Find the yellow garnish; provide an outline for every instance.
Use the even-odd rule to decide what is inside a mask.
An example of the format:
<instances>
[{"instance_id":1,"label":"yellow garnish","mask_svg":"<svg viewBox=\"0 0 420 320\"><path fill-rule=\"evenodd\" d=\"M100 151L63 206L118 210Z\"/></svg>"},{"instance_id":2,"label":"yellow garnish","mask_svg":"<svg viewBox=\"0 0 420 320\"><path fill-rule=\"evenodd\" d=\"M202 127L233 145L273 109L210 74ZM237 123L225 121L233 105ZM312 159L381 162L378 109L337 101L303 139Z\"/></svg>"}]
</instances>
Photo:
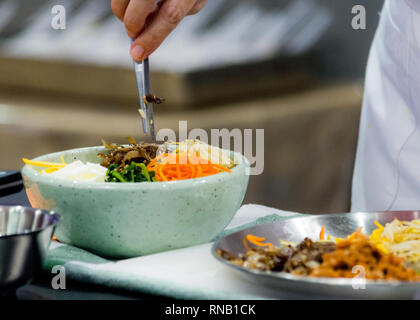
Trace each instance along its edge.
<instances>
[{"instance_id":1,"label":"yellow garnish","mask_svg":"<svg viewBox=\"0 0 420 320\"><path fill-rule=\"evenodd\" d=\"M370 236L370 239L372 242L376 242L381 240L383 241L383 239L381 239L381 236L383 231L381 229L377 229L373 231Z\"/></svg>"},{"instance_id":2,"label":"yellow garnish","mask_svg":"<svg viewBox=\"0 0 420 320\"><path fill-rule=\"evenodd\" d=\"M377 249L383 253L389 253L389 251L385 246L383 243L376 243L375 245Z\"/></svg>"},{"instance_id":3,"label":"yellow garnish","mask_svg":"<svg viewBox=\"0 0 420 320\"><path fill-rule=\"evenodd\" d=\"M383 230L384 228L379 222L375 220L374 223L379 229Z\"/></svg>"},{"instance_id":4,"label":"yellow garnish","mask_svg":"<svg viewBox=\"0 0 420 320\"><path fill-rule=\"evenodd\" d=\"M291 242L283 240L280 239L280 243L286 245L295 245L296 243L295 242Z\"/></svg>"},{"instance_id":5,"label":"yellow garnish","mask_svg":"<svg viewBox=\"0 0 420 320\"><path fill-rule=\"evenodd\" d=\"M64 163L56 163L41 161L37 161L31 160L24 158L22 158L22 159L25 164L42 167L51 168L63 168L67 165Z\"/></svg>"},{"instance_id":6,"label":"yellow garnish","mask_svg":"<svg viewBox=\"0 0 420 320\"><path fill-rule=\"evenodd\" d=\"M63 156L61 156L61 158L62 164L66 164L66 163Z\"/></svg>"},{"instance_id":7,"label":"yellow garnish","mask_svg":"<svg viewBox=\"0 0 420 320\"><path fill-rule=\"evenodd\" d=\"M59 170L60 169L62 168L52 167L51 167L42 171L45 173L51 173Z\"/></svg>"}]
</instances>

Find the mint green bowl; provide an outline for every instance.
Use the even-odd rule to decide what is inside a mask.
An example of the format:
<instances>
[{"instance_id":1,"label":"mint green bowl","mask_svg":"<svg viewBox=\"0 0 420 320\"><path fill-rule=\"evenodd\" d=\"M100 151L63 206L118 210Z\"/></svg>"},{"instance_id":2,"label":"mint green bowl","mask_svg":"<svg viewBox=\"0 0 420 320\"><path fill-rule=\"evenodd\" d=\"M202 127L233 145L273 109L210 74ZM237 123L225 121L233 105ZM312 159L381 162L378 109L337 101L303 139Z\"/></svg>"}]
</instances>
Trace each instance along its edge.
<instances>
[{"instance_id":1,"label":"mint green bowl","mask_svg":"<svg viewBox=\"0 0 420 320\"><path fill-rule=\"evenodd\" d=\"M249 163L244 156L240 156L244 161L232 169L232 173L222 173L202 178L169 182L121 183L75 182L50 176L39 172L41 168L25 165L22 171L25 188L32 207L57 211L61 216L61 220L57 227L55 234L60 241L86 249L102 256L113 258L128 258L206 243L224 229L232 219L242 202L247 188L249 177L246 173ZM103 147L90 147L63 151L39 157L33 160L60 162L62 155L67 163L77 160L99 163L98 152L107 152Z\"/></svg>"}]
</instances>

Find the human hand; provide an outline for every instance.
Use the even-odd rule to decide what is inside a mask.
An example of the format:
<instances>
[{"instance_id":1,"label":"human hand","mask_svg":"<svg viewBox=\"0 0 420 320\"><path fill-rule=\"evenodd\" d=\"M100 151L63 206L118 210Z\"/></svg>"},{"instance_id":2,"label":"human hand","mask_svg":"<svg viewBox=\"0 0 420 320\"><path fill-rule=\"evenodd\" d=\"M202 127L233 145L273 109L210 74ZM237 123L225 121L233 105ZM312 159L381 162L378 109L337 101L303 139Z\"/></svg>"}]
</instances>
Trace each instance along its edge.
<instances>
[{"instance_id":1,"label":"human hand","mask_svg":"<svg viewBox=\"0 0 420 320\"><path fill-rule=\"evenodd\" d=\"M134 40L131 47L130 52L133 59L140 61L148 57L152 52L156 50L165 39L176 27L182 20L185 16L198 13L206 4L207 0L161 0L156 4L156 0L111 0L111 6L112 10L117 17L124 23L128 36Z\"/></svg>"}]
</instances>

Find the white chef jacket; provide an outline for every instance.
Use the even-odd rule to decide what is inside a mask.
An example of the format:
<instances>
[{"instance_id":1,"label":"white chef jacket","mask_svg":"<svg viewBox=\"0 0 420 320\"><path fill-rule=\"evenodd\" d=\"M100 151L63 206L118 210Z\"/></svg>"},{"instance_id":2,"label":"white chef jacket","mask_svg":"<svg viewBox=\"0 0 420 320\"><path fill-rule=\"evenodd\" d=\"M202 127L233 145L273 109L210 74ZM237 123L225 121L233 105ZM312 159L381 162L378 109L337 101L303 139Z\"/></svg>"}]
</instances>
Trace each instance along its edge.
<instances>
[{"instance_id":1,"label":"white chef jacket","mask_svg":"<svg viewBox=\"0 0 420 320\"><path fill-rule=\"evenodd\" d=\"M356 160L353 178L352 195L352 211L405 210L420 210L420 0L387 0L381 13L380 23L373 42L368 62Z\"/></svg>"}]
</instances>

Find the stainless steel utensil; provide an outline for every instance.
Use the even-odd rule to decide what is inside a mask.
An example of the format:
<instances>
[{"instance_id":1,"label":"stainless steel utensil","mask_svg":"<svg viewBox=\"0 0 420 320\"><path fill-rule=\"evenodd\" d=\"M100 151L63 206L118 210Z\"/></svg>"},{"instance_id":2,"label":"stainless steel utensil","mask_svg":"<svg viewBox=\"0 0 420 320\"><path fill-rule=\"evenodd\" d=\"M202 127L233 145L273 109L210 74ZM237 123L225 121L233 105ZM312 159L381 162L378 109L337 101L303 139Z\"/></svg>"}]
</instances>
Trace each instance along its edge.
<instances>
[{"instance_id":1,"label":"stainless steel utensil","mask_svg":"<svg viewBox=\"0 0 420 320\"><path fill-rule=\"evenodd\" d=\"M40 271L47 250L56 225L59 220L59 215L53 212L49 211L19 206L0 206L0 293L14 289L27 283L34 275Z\"/></svg>"},{"instance_id":2,"label":"stainless steel utensil","mask_svg":"<svg viewBox=\"0 0 420 320\"><path fill-rule=\"evenodd\" d=\"M150 134L153 142L155 141L154 117L153 104L146 99L151 94L150 73L149 60L148 58L140 62L134 61L134 66L137 84L140 103L140 114L142 118L142 125L144 134Z\"/></svg>"},{"instance_id":3,"label":"stainless steel utensil","mask_svg":"<svg viewBox=\"0 0 420 320\"><path fill-rule=\"evenodd\" d=\"M293 242L300 242L306 237L313 239L319 239L319 234L322 226L325 226L327 234L336 237L345 237L363 226L363 233L370 234L376 227L374 223L375 220L383 225L394 220L394 218L407 221L420 218L420 211L401 211L397 212L356 213L325 215L296 218L278 222L266 224L247 229L227 236L214 243L212 247L212 254L221 262L244 275L246 279L251 280L262 286L271 286L283 291L305 296L310 295L315 298L372 299L413 299L415 295L420 293L420 282L394 282L366 280L365 289L361 288L358 279L300 277L281 272L266 272L249 269L234 265L217 255L217 249L227 250L236 256L240 253L244 253L243 239L248 233L267 238L266 241L278 244L280 239Z\"/></svg>"}]
</instances>

